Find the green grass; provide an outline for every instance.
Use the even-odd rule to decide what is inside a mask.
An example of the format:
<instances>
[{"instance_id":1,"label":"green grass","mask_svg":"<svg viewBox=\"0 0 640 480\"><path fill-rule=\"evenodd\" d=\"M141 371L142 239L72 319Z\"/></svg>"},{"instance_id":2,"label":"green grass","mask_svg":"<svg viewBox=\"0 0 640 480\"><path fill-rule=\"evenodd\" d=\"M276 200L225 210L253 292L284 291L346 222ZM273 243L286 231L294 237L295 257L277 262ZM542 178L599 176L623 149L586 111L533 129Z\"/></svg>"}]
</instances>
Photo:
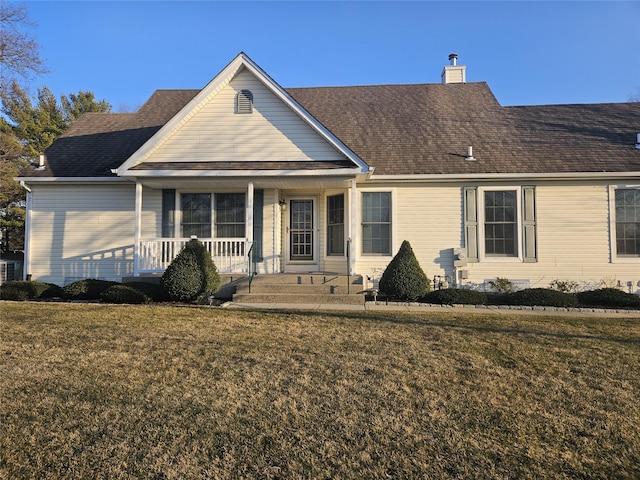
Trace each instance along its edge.
<instances>
[{"instance_id":1,"label":"green grass","mask_svg":"<svg viewBox=\"0 0 640 480\"><path fill-rule=\"evenodd\" d=\"M0 311L0 479L121 478L167 479L232 478L514 478L640 478L640 318L630 315L611 319L451 313L353 312L337 313L240 311L210 308L3 302Z\"/></svg>"}]
</instances>

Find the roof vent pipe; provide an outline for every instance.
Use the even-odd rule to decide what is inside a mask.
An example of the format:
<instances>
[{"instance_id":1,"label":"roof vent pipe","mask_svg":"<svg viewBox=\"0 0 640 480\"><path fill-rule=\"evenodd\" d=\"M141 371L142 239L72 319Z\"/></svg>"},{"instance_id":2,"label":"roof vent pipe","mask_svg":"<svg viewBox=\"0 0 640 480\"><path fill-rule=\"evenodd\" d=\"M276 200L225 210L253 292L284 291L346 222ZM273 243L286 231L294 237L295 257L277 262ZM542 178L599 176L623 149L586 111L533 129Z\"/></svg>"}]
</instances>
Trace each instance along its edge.
<instances>
[{"instance_id":1,"label":"roof vent pipe","mask_svg":"<svg viewBox=\"0 0 640 480\"><path fill-rule=\"evenodd\" d=\"M472 146L468 146L467 156L465 158L466 161L475 161L476 159L477 158L473 157L473 148Z\"/></svg>"},{"instance_id":2,"label":"roof vent pipe","mask_svg":"<svg viewBox=\"0 0 640 480\"><path fill-rule=\"evenodd\" d=\"M449 54L448 58L451 63L452 66L456 66L457 64L457 60L458 56L456 53L453 53Z\"/></svg>"},{"instance_id":3,"label":"roof vent pipe","mask_svg":"<svg viewBox=\"0 0 640 480\"><path fill-rule=\"evenodd\" d=\"M46 160L45 154L41 153L39 157L38 169L44 169L45 167L45 158Z\"/></svg>"},{"instance_id":4,"label":"roof vent pipe","mask_svg":"<svg viewBox=\"0 0 640 480\"><path fill-rule=\"evenodd\" d=\"M635 148L638 149L640 149L640 133L637 133Z\"/></svg>"}]
</instances>

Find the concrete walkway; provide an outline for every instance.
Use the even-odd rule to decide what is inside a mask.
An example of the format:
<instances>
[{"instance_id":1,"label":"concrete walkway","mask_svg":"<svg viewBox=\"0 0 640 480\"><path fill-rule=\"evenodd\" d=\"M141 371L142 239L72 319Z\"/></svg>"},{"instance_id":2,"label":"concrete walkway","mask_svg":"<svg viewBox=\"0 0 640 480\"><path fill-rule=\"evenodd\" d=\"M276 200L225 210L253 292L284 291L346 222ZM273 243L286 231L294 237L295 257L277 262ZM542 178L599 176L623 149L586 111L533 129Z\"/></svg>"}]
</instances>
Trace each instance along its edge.
<instances>
[{"instance_id":1,"label":"concrete walkway","mask_svg":"<svg viewBox=\"0 0 640 480\"><path fill-rule=\"evenodd\" d=\"M640 320L640 310L603 309L589 308L569 308L489 305L485 306L465 305L441 305L410 303L401 303L367 302L363 305L327 304L306 304L244 303L227 302L221 307L237 309L280 310L326 311L402 311L420 313L428 312L441 313L499 314L508 315L520 314L525 315L567 316L580 317L622 317Z\"/></svg>"}]
</instances>

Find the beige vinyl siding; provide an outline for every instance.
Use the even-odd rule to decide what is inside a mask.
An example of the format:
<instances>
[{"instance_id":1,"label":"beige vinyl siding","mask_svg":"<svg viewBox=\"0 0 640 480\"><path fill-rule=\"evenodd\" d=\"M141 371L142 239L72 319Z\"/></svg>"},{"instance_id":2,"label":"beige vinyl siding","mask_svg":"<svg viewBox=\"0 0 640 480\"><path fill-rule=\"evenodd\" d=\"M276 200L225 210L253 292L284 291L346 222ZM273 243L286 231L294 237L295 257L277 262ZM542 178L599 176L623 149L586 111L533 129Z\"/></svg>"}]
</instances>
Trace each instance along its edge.
<instances>
[{"instance_id":1,"label":"beige vinyl siding","mask_svg":"<svg viewBox=\"0 0 640 480\"><path fill-rule=\"evenodd\" d=\"M640 279L640 262L610 263L608 184L597 185L574 182L553 183L549 182L536 185L537 262L526 263L518 259L486 258L480 262L471 262L462 270L467 270L469 277L461 283L479 289L489 280L499 277L524 281L533 287L547 287L554 279L575 281L583 288L594 288L605 284L614 286L619 280L624 287L629 280L634 283L634 291L638 291L637 283ZM453 275L453 262L451 248L464 246L462 218L462 190L467 184L437 186L433 185L409 186L399 184L395 188L396 198L392 223L394 255L404 239L409 241L424 271L431 280L436 275ZM360 256L357 260L356 273L379 278L393 256ZM358 221L358 237L361 244L361 226ZM514 183L503 186L507 188L522 186Z\"/></svg>"},{"instance_id":2,"label":"beige vinyl siding","mask_svg":"<svg viewBox=\"0 0 640 480\"><path fill-rule=\"evenodd\" d=\"M541 185L536 186L538 262L529 264L524 264L517 262L483 262L469 265L469 270L474 283L479 283L497 277L529 281L532 287L546 287L554 280L569 280L577 282L583 288L593 288L604 284L611 285L620 281L623 285L632 280L635 286L640 279L640 263L610 263L610 251L608 189L607 185L584 185L565 183Z\"/></svg>"},{"instance_id":3,"label":"beige vinyl siding","mask_svg":"<svg viewBox=\"0 0 640 480\"><path fill-rule=\"evenodd\" d=\"M244 69L199 111L185 122L183 126L154 151L146 161L175 162L208 161L250 161L271 160L275 161L338 160L344 158L309 126L249 72ZM254 108L252 114L235 114L235 98L237 93L246 88L252 92L254 100Z\"/></svg>"},{"instance_id":4,"label":"beige vinyl siding","mask_svg":"<svg viewBox=\"0 0 640 480\"><path fill-rule=\"evenodd\" d=\"M449 249L460 246L462 233L461 220L461 188L430 186L400 186L395 189L395 195L392 199L392 255L383 256L369 255L359 257L356 266L356 272L366 275L378 280L404 240L408 240L426 275L431 279L436 275L444 275L446 265L452 261ZM358 243L355 250L361 251L362 225L358 222L357 229ZM380 187L379 192L389 188Z\"/></svg>"},{"instance_id":5,"label":"beige vinyl siding","mask_svg":"<svg viewBox=\"0 0 640 480\"><path fill-rule=\"evenodd\" d=\"M143 187L142 196L142 200L141 232L140 235L142 239L147 238L158 238L162 236L162 190L147 187Z\"/></svg>"},{"instance_id":6,"label":"beige vinyl siding","mask_svg":"<svg viewBox=\"0 0 640 480\"><path fill-rule=\"evenodd\" d=\"M32 185L32 227L30 241L30 273L33 279L62 285L71 279L94 278L117 280L133 273L134 200L135 196L135 185Z\"/></svg>"}]
</instances>

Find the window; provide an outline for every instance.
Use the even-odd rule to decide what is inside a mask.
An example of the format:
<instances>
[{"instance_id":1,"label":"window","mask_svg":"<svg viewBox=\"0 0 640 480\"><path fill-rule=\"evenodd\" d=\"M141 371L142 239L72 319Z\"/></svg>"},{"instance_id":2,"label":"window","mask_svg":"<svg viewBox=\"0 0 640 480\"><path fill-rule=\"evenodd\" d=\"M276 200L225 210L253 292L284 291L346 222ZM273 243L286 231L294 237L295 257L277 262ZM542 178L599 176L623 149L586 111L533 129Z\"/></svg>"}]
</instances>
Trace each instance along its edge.
<instances>
[{"instance_id":1,"label":"window","mask_svg":"<svg viewBox=\"0 0 640 480\"><path fill-rule=\"evenodd\" d=\"M251 90L242 89L236 96L236 113L241 114L251 114L253 107L253 96Z\"/></svg>"},{"instance_id":2,"label":"window","mask_svg":"<svg viewBox=\"0 0 640 480\"><path fill-rule=\"evenodd\" d=\"M616 251L618 256L640 256L640 189L629 189L619 188L615 190L615 221Z\"/></svg>"},{"instance_id":3,"label":"window","mask_svg":"<svg viewBox=\"0 0 640 480\"><path fill-rule=\"evenodd\" d=\"M518 256L518 247L516 199L516 190L505 191L484 191L484 253L488 256Z\"/></svg>"},{"instance_id":4,"label":"window","mask_svg":"<svg viewBox=\"0 0 640 480\"><path fill-rule=\"evenodd\" d=\"M175 234L175 208L176 200L175 189L162 189L162 237L173 237Z\"/></svg>"},{"instance_id":5,"label":"window","mask_svg":"<svg viewBox=\"0 0 640 480\"><path fill-rule=\"evenodd\" d=\"M471 187L463 188L464 232L466 252L469 261L495 260L502 258L510 258L526 262L537 262L535 186L523 186L506 189Z\"/></svg>"},{"instance_id":6,"label":"window","mask_svg":"<svg viewBox=\"0 0 640 480\"><path fill-rule=\"evenodd\" d=\"M344 237L344 195L340 194L327 197L327 255L344 255L345 242Z\"/></svg>"},{"instance_id":7,"label":"window","mask_svg":"<svg viewBox=\"0 0 640 480\"><path fill-rule=\"evenodd\" d=\"M391 254L391 192L364 192L362 199L362 220L363 254Z\"/></svg>"},{"instance_id":8,"label":"window","mask_svg":"<svg viewBox=\"0 0 640 480\"><path fill-rule=\"evenodd\" d=\"M189 193L187 194L182 194L182 221L181 225L182 233L182 237L187 238L193 236L200 238L211 238L211 194L199 193Z\"/></svg>"},{"instance_id":9,"label":"window","mask_svg":"<svg viewBox=\"0 0 640 480\"><path fill-rule=\"evenodd\" d=\"M215 212L216 234L217 238L245 238L245 193L215 193Z\"/></svg>"}]
</instances>

